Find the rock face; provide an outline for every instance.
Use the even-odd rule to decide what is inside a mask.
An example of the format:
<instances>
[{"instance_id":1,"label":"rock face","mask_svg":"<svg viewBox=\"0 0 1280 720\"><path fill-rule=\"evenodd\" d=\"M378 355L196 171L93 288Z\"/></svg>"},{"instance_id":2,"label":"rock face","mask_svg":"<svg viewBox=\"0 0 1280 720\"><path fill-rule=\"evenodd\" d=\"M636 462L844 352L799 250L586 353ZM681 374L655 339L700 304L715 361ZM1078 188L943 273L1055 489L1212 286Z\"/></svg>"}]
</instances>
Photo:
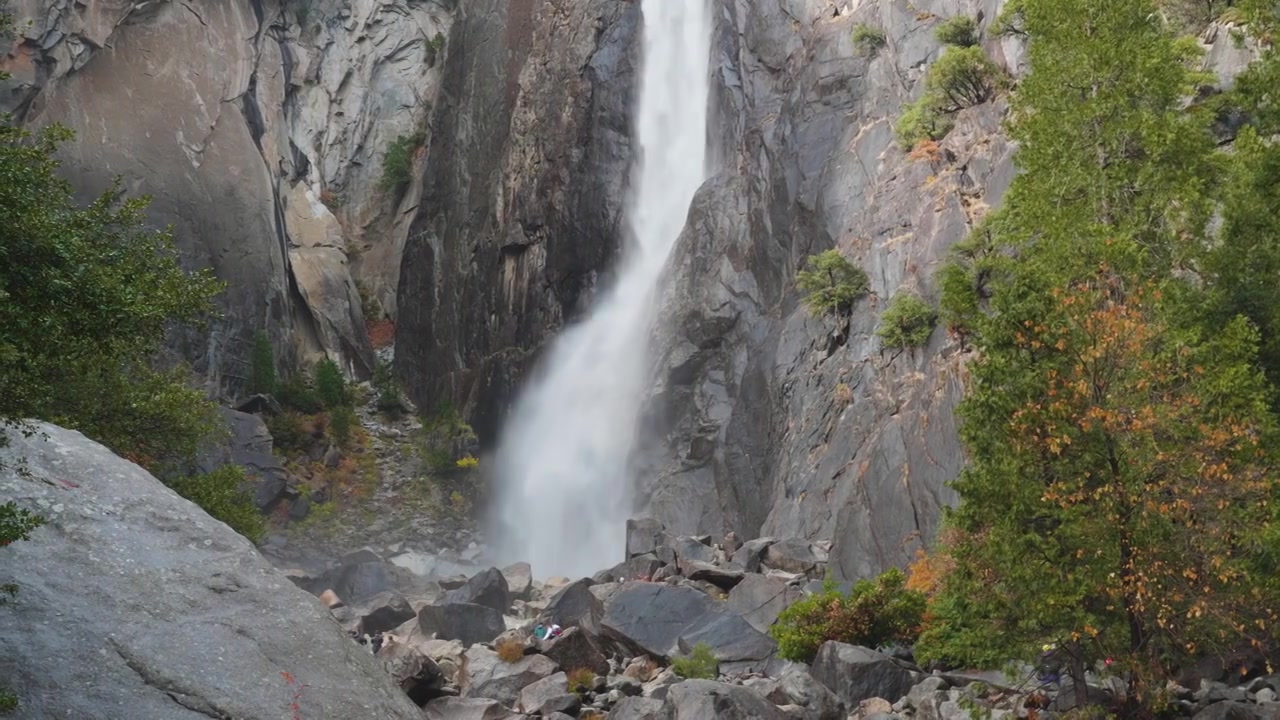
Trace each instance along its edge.
<instances>
[{"instance_id":1,"label":"rock face","mask_svg":"<svg viewBox=\"0 0 1280 720\"><path fill-rule=\"evenodd\" d=\"M420 713L371 655L344 635L319 602L269 566L249 542L160 484L151 475L75 432L41 424L47 439L10 437L11 446L0 451L0 496L43 515L50 522L29 540L5 547L0 582L20 585L19 596L0 615L0 672L22 701L18 717L130 718L168 720L226 717L271 720L281 717L296 691L302 717L353 717L418 718ZM17 458L26 458L29 478L12 472Z\"/></svg>"},{"instance_id":2,"label":"rock face","mask_svg":"<svg viewBox=\"0 0 1280 720\"><path fill-rule=\"evenodd\" d=\"M148 217L158 225L170 225L189 265L211 267L230 287L220 298L225 315L208 333L182 339L178 349L217 386L239 389L254 330L268 329L282 362L313 359L327 350L353 371L366 372L373 361L354 277L364 278L378 305L393 309L400 254L409 225L398 220L417 203L414 194L381 191L382 154L396 137L429 132L428 118L438 87L451 15L441 3L410 0L315 0L308 2L138 3L124 0L18 0L9 4L20 32L14 42L0 41L0 66L14 77L0 84L0 112L12 111L33 127L60 121L78 133L61 155L68 178L86 198L102 192L119 175L128 191L154 196Z\"/></svg>"},{"instance_id":3,"label":"rock face","mask_svg":"<svg viewBox=\"0 0 1280 720\"><path fill-rule=\"evenodd\" d=\"M619 220L631 156L630 123L640 4L611 0L574 0L556 4L525 0L476 0L460 4L447 46L451 48L433 126L426 177L404 255L398 314L397 369L415 401L452 399L483 439L492 436L502 407L543 341L577 310L620 243Z\"/></svg>"}]
</instances>

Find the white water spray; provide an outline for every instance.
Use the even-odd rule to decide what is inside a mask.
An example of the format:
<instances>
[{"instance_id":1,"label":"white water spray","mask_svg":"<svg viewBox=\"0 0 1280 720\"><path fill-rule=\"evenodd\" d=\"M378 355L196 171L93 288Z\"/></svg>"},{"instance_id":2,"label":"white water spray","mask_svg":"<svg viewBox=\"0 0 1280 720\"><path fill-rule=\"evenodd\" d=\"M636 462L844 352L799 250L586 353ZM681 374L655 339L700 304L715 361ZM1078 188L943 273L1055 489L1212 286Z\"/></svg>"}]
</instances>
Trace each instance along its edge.
<instances>
[{"instance_id":1,"label":"white water spray","mask_svg":"<svg viewBox=\"0 0 1280 720\"><path fill-rule=\"evenodd\" d=\"M610 567L624 559L625 520L630 512L632 480L628 473L628 458L634 446L649 367L649 342L659 282L670 251L683 227L693 194L705 179L711 17L708 0L643 0L643 63L636 130L639 163L626 218L632 239L623 253L616 281L584 321L557 337L541 371L518 402L504 432L497 459L495 548L504 559L529 561L536 576L583 576Z\"/></svg>"}]
</instances>

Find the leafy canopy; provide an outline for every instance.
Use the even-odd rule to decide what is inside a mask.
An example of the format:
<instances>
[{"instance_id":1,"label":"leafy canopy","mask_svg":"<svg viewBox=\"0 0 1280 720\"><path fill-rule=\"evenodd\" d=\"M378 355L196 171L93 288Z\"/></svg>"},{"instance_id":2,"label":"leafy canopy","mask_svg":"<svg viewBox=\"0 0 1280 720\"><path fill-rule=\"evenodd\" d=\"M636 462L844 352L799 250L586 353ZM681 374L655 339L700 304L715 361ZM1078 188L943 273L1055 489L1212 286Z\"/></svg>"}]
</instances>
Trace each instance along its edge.
<instances>
[{"instance_id":1,"label":"leafy canopy","mask_svg":"<svg viewBox=\"0 0 1280 720\"><path fill-rule=\"evenodd\" d=\"M834 248L808 258L805 270L798 271L797 286L806 296L805 301L813 314L818 315L833 313L843 315L850 313L855 303L869 292L870 286L869 279L863 270L848 260Z\"/></svg>"},{"instance_id":2,"label":"leafy canopy","mask_svg":"<svg viewBox=\"0 0 1280 720\"><path fill-rule=\"evenodd\" d=\"M937 311L918 295L910 291L899 291L893 298L881 318L881 324L876 333L882 340L885 347L890 348L902 349L922 346L927 342L937 322Z\"/></svg>"},{"instance_id":3,"label":"leafy canopy","mask_svg":"<svg viewBox=\"0 0 1280 720\"><path fill-rule=\"evenodd\" d=\"M847 595L840 593L832 581L825 582L822 591L794 603L781 613L770 634L778 643L781 657L798 662L811 662L824 642L833 641L861 645L873 648L890 643L912 643L919 631L926 603L924 593L906 588L906 576L901 570L891 569L874 580L863 580L856 583Z\"/></svg>"}]
</instances>

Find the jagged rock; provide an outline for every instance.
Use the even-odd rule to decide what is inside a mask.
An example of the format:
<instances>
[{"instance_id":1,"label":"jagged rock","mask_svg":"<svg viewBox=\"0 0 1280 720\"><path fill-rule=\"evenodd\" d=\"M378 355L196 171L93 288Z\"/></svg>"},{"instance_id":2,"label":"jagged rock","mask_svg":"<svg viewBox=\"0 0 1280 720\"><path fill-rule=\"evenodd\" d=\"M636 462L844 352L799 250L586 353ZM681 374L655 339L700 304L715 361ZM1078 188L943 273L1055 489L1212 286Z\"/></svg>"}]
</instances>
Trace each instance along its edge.
<instances>
[{"instance_id":1,"label":"jagged rock","mask_svg":"<svg viewBox=\"0 0 1280 720\"><path fill-rule=\"evenodd\" d=\"M509 707L515 707L522 689L555 673L559 669L554 661L542 655L526 655L515 663L502 662L492 650L479 646L472 646L466 653L467 681L462 693L465 697L494 699Z\"/></svg>"},{"instance_id":2,"label":"jagged rock","mask_svg":"<svg viewBox=\"0 0 1280 720\"><path fill-rule=\"evenodd\" d=\"M557 717L571 719L577 717L582 705L582 699L576 694L568 693L546 699L537 709L538 713L544 717L553 718Z\"/></svg>"},{"instance_id":3,"label":"jagged rock","mask_svg":"<svg viewBox=\"0 0 1280 720\"><path fill-rule=\"evenodd\" d=\"M604 614L604 606L591 591L593 581L584 578L563 587L551 598L543 614L548 620L565 628L580 626L590 630L594 629Z\"/></svg>"},{"instance_id":4,"label":"jagged rock","mask_svg":"<svg viewBox=\"0 0 1280 720\"><path fill-rule=\"evenodd\" d=\"M541 643L542 653L556 662L560 667L570 670L589 667L597 676L606 676L609 672L609 663L601 646L591 634L579 627L570 627L558 637L548 642Z\"/></svg>"},{"instance_id":5,"label":"jagged rock","mask_svg":"<svg viewBox=\"0 0 1280 720\"><path fill-rule=\"evenodd\" d=\"M565 672L557 672L527 685L519 690L518 699L515 709L532 714L545 714L540 710L546 701L568 694L567 681L567 676ZM560 711L558 707L554 711Z\"/></svg>"},{"instance_id":6,"label":"jagged rock","mask_svg":"<svg viewBox=\"0 0 1280 720\"><path fill-rule=\"evenodd\" d=\"M475 698L442 697L429 702L423 709L423 719L428 720L513 720L519 716L506 708L499 702L491 699Z\"/></svg>"},{"instance_id":7,"label":"jagged rock","mask_svg":"<svg viewBox=\"0 0 1280 720\"><path fill-rule=\"evenodd\" d=\"M531 568L529 564L524 562L517 562L502 569L502 574L506 582L509 594L512 599L528 600L531 594L533 581Z\"/></svg>"},{"instance_id":8,"label":"jagged rock","mask_svg":"<svg viewBox=\"0 0 1280 720\"><path fill-rule=\"evenodd\" d=\"M692 580L709 582L725 592L729 592L744 579L745 575L740 571L718 567L710 563L689 560L682 563L680 567L683 574Z\"/></svg>"},{"instance_id":9,"label":"jagged rock","mask_svg":"<svg viewBox=\"0 0 1280 720\"><path fill-rule=\"evenodd\" d=\"M361 603L358 607L352 608L358 619L355 628L357 633L373 635L392 630L415 617L416 613L405 598L393 592L380 594Z\"/></svg>"},{"instance_id":10,"label":"jagged rock","mask_svg":"<svg viewBox=\"0 0 1280 720\"><path fill-rule=\"evenodd\" d=\"M463 586L446 593L441 600L441 604L469 604L485 606L501 613L508 609L510 600L508 586L502 572L495 568L489 568L471 577Z\"/></svg>"},{"instance_id":11,"label":"jagged rock","mask_svg":"<svg viewBox=\"0 0 1280 720\"><path fill-rule=\"evenodd\" d=\"M670 715L664 705L663 700L643 697L629 697L621 700L615 707L609 716L609 720L670 720Z\"/></svg>"},{"instance_id":12,"label":"jagged rock","mask_svg":"<svg viewBox=\"0 0 1280 720\"><path fill-rule=\"evenodd\" d=\"M652 698L661 700L665 700L671 687L682 682L682 678L678 676L669 668L665 668L654 677L643 685L642 696L648 698Z\"/></svg>"},{"instance_id":13,"label":"jagged rock","mask_svg":"<svg viewBox=\"0 0 1280 720\"><path fill-rule=\"evenodd\" d=\"M758 631L766 633L784 609L800 598L800 593L782 581L756 574L747 574L742 581L731 590L727 599L726 608L729 612L739 615Z\"/></svg>"},{"instance_id":14,"label":"jagged rock","mask_svg":"<svg viewBox=\"0 0 1280 720\"><path fill-rule=\"evenodd\" d=\"M688 680L671 687L665 703L674 720L694 719L705 720L786 720L786 716L774 705L764 700L746 688L707 680Z\"/></svg>"},{"instance_id":15,"label":"jagged rock","mask_svg":"<svg viewBox=\"0 0 1280 720\"><path fill-rule=\"evenodd\" d=\"M432 660L415 648L405 643L385 642L376 654L386 670L415 704L421 706L441 695L446 680L440 667Z\"/></svg>"},{"instance_id":16,"label":"jagged rock","mask_svg":"<svg viewBox=\"0 0 1280 720\"><path fill-rule=\"evenodd\" d=\"M690 537L679 537L669 542L669 546L674 550L678 565L683 568L685 563L692 561L704 563L711 563L714 556L714 550L699 539Z\"/></svg>"},{"instance_id":17,"label":"jagged rock","mask_svg":"<svg viewBox=\"0 0 1280 720\"><path fill-rule=\"evenodd\" d=\"M731 531L724 536L722 545L723 551L727 556L732 557L741 546L741 541L735 532Z\"/></svg>"},{"instance_id":18,"label":"jagged rock","mask_svg":"<svg viewBox=\"0 0 1280 720\"><path fill-rule=\"evenodd\" d=\"M604 634L633 649L636 654L643 653L665 659L674 651L681 636L712 610L712 602L705 594L689 588L642 582L624 584L607 607L601 625Z\"/></svg>"},{"instance_id":19,"label":"jagged rock","mask_svg":"<svg viewBox=\"0 0 1280 720\"><path fill-rule=\"evenodd\" d=\"M287 487L287 475L280 461L273 453L273 440L263 420L259 416L224 408L219 408L223 423L229 431L224 439L214 445L202 449L196 457L196 471L202 473L211 472L227 465L234 465L242 468L256 504L261 511L266 512L274 508L277 503L284 499Z\"/></svg>"},{"instance_id":20,"label":"jagged rock","mask_svg":"<svg viewBox=\"0 0 1280 720\"><path fill-rule=\"evenodd\" d=\"M603 605L607 605L618 590L622 587L621 583L612 582L606 583L598 583L591 585L589 589L592 595L596 597Z\"/></svg>"},{"instance_id":21,"label":"jagged rock","mask_svg":"<svg viewBox=\"0 0 1280 720\"><path fill-rule=\"evenodd\" d=\"M803 540L791 539L784 539L770 545L766 550L762 559L762 563L765 567L799 575L808 575L814 572L818 565L817 559L812 550L811 544Z\"/></svg>"},{"instance_id":22,"label":"jagged rock","mask_svg":"<svg viewBox=\"0 0 1280 720\"><path fill-rule=\"evenodd\" d=\"M743 570L748 573L758 573L761 569L761 560L770 545L778 541L777 538L759 538L743 543L741 547L733 553L731 564L734 568Z\"/></svg>"},{"instance_id":23,"label":"jagged rock","mask_svg":"<svg viewBox=\"0 0 1280 720\"><path fill-rule=\"evenodd\" d=\"M462 603L450 603L424 606L418 614L418 620L422 631L429 635L434 634L439 640L457 640L467 647L478 643L491 641L507 629L502 613L487 606Z\"/></svg>"},{"instance_id":24,"label":"jagged rock","mask_svg":"<svg viewBox=\"0 0 1280 720\"><path fill-rule=\"evenodd\" d=\"M829 689L848 707L855 707L863 700L876 697L889 698L904 697L918 680L918 673L906 668L896 660L870 649L836 642L826 642L821 646L812 666L812 677Z\"/></svg>"},{"instance_id":25,"label":"jagged rock","mask_svg":"<svg viewBox=\"0 0 1280 720\"><path fill-rule=\"evenodd\" d=\"M358 604L376 595L393 589L395 585L392 572L387 563L370 550L362 550L344 556L337 567L325 573L314 581L308 589L312 589L317 593L327 589L336 593L349 606Z\"/></svg>"},{"instance_id":26,"label":"jagged rock","mask_svg":"<svg viewBox=\"0 0 1280 720\"><path fill-rule=\"evenodd\" d=\"M592 575L591 579L595 584L610 583L614 581L613 569L599 571Z\"/></svg>"},{"instance_id":27,"label":"jagged rock","mask_svg":"<svg viewBox=\"0 0 1280 720\"><path fill-rule=\"evenodd\" d=\"M422 640L411 638L408 642L437 664L446 680L450 684L455 685L459 684L461 671L465 664L465 648L462 643L455 640L428 639ZM414 630L421 634L421 628L415 625Z\"/></svg>"},{"instance_id":28,"label":"jagged rock","mask_svg":"<svg viewBox=\"0 0 1280 720\"><path fill-rule=\"evenodd\" d=\"M845 717L846 707L839 697L812 676L806 669L792 668L782 674L777 684L780 692L787 701L779 704L792 704L803 708L802 717L806 720L841 720Z\"/></svg>"},{"instance_id":29,"label":"jagged rock","mask_svg":"<svg viewBox=\"0 0 1280 720\"><path fill-rule=\"evenodd\" d=\"M938 676L927 676L909 690L907 697L913 707L921 707L926 700L931 700L936 703L947 698L945 692L950 686L946 679Z\"/></svg>"},{"instance_id":30,"label":"jagged rock","mask_svg":"<svg viewBox=\"0 0 1280 720\"><path fill-rule=\"evenodd\" d=\"M298 700L303 717L418 718L419 712L368 652L345 636L316 599L271 567L248 541L170 490L148 473L78 433L39 423L33 438L9 432L9 446L0 449L0 497L43 515L49 522L25 541L5 546L0 581L19 585L19 597L0 612L0 674L20 698L20 717L128 718L132 720L206 720L211 715L259 720L275 720L294 690L305 687ZM19 457L25 460L27 475L14 473Z\"/></svg>"},{"instance_id":31,"label":"jagged rock","mask_svg":"<svg viewBox=\"0 0 1280 720\"><path fill-rule=\"evenodd\" d=\"M642 684L651 680L660 669L659 665L647 656L640 656L630 660L622 673L624 677L636 680Z\"/></svg>"}]
</instances>

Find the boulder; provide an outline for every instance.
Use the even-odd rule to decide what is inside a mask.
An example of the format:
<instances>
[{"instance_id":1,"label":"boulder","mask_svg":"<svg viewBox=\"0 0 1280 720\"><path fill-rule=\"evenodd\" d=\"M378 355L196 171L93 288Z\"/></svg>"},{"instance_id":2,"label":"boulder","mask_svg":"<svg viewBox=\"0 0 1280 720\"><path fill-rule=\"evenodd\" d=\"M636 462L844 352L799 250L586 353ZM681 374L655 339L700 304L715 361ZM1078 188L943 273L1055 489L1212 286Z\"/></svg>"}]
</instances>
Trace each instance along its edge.
<instances>
[{"instance_id":1,"label":"boulder","mask_svg":"<svg viewBox=\"0 0 1280 720\"><path fill-rule=\"evenodd\" d=\"M577 627L571 627L563 632L560 636L550 641L541 643L542 653L553 660L562 668L569 670L587 668L600 677L609 674L609 664L601 645L589 632Z\"/></svg>"},{"instance_id":2,"label":"boulder","mask_svg":"<svg viewBox=\"0 0 1280 720\"><path fill-rule=\"evenodd\" d=\"M708 545L702 542L700 538L686 537L677 537L668 544L675 552L678 564L683 567L684 563L692 561L707 563L712 563L714 556L714 550Z\"/></svg>"},{"instance_id":3,"label":"boulder","mask_svg":"<svg viewBox=\"0 0 1280 720\"><path fill-rule=\"evenodd\" d=\"M658 569L665 565L654 554L643 554L631 558L606 572L611 576L606 582L622 582L644 580L651 580Z\"/></svg>"},{"instance_id":4,"label":"boulder","mask_svg":"<svg viewBox=\"0 0 1280 720\"><path fill-rule=\"evenodd\" d=\"M792 668L784 672L776 684L785 701L777 704L789 704L801 707L804 720L844 720L846 709L840 698L803 668Z\"/></svg>"},{"instance_id":5,"label":"boulder","mask_svg":"<svg viewBox=\"0 0 1280 720\"><path fill-rule=\"evenodd\" d=\"M744 542L731 556L731 566L749 573L756 573L761 571L761 560L766 551L773 543L777 542L777 538L760 538Z\"/></svg>"},{"instance_id":6,"label":"boulder","mask_svg":"<svg viewBox=\"0 0 1280 720\"><path fill-rule=\"evenodd\" d=\"M422 608L418 615L419 624L423 633L445 640L457 640L467 647L482 642L490 642L507 629L502 613L487 606L462 603L430 604Z\"/></svg>"},{"instance_id":7,"label":"boulder","mask_svg":"<svg viewBox=\"0 0 1280 720\"><path fill-rule=\"evenodd\" d=\"M534 682L520 689L516 709L522 712L541 714L540 710L546 701L568 694L567 681L567 676L565 672L558 672Z\"/></svg>"},{"instance_id":8,"label":"boulder","mask_svg":"<svg viewBox=\"0 0 1280 720\"><path fill-rule=\"evenodd\" d=\"M784 539L769 545L765 551L761 562L765 567L799 575L809 575L815 572L818 566L818 560L811 546L807 541L796 539Z\"/></svg>"},{"instance_id":9,"label":"boulder","mask_svg":"<svg viewBox=\"0 0 1280 720\"><path fill-rule=\"evenodd\" d=\"M670 720L671 717L664 704L663 700L644 697L628 697L621 700L613 709L609 716L609 720Z\"/></svg>"},{"instance_id":10,"label":"boulder","mask_svg":"<svg viewBox=\"0 0 1280 720\"><path fill-rule=\"evenodd\" d=\"M726 610L740 616L759 632L767 632L784 609L800 598L800 592L779 580L756 574L746 574L740 584L733 587L726 602Z\"/></svg>"},{"instance_id":11,"label":"boulder","mask_svg":"<svg viewBox=\"0 0 1280 720\"><path fill-rule=\"evenodd\" d=\"M413 628L418 634L418 638L411 638L408 642L436 663L449 684L456 685L460 683L462 669L465 664L465 647L459 642L455 640L425 639L417 639L422 637L420 627Z\"/></svg>"},{"instance_id":12,"label":"boulder","mask_svg":"<svg viewBox=\"0 0 1280 720\"><path fill-rule=\"evenodd\" d=\"M651 519L629 519L626 524L626 560L636 556L655 552L657 548L665 543L665 530L661 523Z\"/></svg>"},{"instance_id":13,"label":"boulder","mask_svg":"<svg viewBox=\"0 0 1280 720\"><path fill-rule=\"evenodd\" d=\"M415 704L422 706L431 700L441 696L446 680L440 667L417 649L407 644L399 642L385 642L376 655L390 675Z\"/></svg>"},{"instance_id":14,"label":"boulder","mask_svg":"<svg viewBox=\"0 0 1280 720\"><path fill-rule=\"evenodd\" d=\"M727 556L732 557L742 545L741 541L735 532L731 531L724 536L722 545L722 549Z\"/></svg>"},{"instance_id":15,"label":"boulder","mask_svg":"<svg viewBox=\"0 0 1280 720\"><path fill-rule=\"evenodd\" d=\"M744 572L726 568L722 568L707 562L690 560L681 562L680 568L683 574L691 580L707 582L727 592L731 590L744 579Z\"/></svg>"},{"instance_id":16,"label":"boulder","mask_svg":"<svg viewBox=\"0 0 1280 720\"><path fill-rule=\"evenodd\" d=\"M501 572L506 582L510 599L528 600L531 596L533 583L531 567L527 562L517 562L502 569Z\"/></svg>"},{"instance_id":17,"label":"boulder","mask_svg":"<svg viewBox=\"0 0 1280 720\"><path fill-rule=\"evenodd\" d=\"M913 671L900 662L888 656L866 648L830 641L821 646L812 666L812 676L836 695L849 708L855 707L863 700L876 697L898 699L906 695L920 679L919 673Z\"/></svg>"},{"instance_id":18,"label":"boulder","mask_svg":"<svg viewBox=\"0 0 1280 720\"><path fill-rule=\"evenodd\" d=\"M698 644L706 644L712 649L718 660L725 663L744 662L757 663L759 668L777 652L777 644L773 639L755 629L740 616L724 613L709 615L681 634L678 640L678 646L683 653L690 653Z\"/></svg>"},{"instance_id":19,"label":"boulder","mask_svg":"<svg viewBox=\"0 0 1280 720\"><path fill-rule=\"evenodd\" d=\"M520 716L512 712L495 700L480 698L443 697L432 701L422 708L424 720L512 720Z\"/></svg>"},{"instance_id":20,"label":"boulder","mask_svg":"<svg viewBox=\"0 0 1280 720\"><path fill-rule=\"evenodd\" d=\"M624 584L614 596L606 609L601 625L604 634L633 650L633 654L644 653L654 657L667 658L676 650L679 638L712 610L713 601L704 594L694 589L655 583L634 582Z\"/></svg>"},{"instance_id":21,"label":"boulder","mask_svg":"<svg viewBox=\"0 0 1280 720\"><path fill-rule=\"evenodd\" d=\"M320 602L271 566L248 541L163 485L143 469L78 433L39 423L32 438L10 432L8 446L0 449L0 497L41 514L47 521L30 539L4 547L0 582L19 585L19 595L0 614L0 676L19 695L21 717L128 718L132 720L207 720L209 716L275 720L296 690L301 717L420 718L420 713L368 652L345 636ZM20 458L27 464L23 475L13 472Z\"/></svg>"},{"instance_id":22,"label":"boulder","mask_svg":"<svg viewBox=\"0 0 1280 720\"><path fill-rule=\"evenodd\" d=\"M582 699L577 694L567 693L562 695L548 698L536 709L538 714L548 718L566 718L570 720L577 717L582 707Z\"/></svg>"},{"instance_id":23,"label":"boulder","mask_svg":"<svg viewBox=\"0 0 1280 720\"><path fill-rule=\"evenodd\" d=\"M416 613L405 598L393 592L382 593L363 602L357 607L352 609L357 619L355 630L359 634L374 635L392 630L415 617Z\"/></svg>"},{"instance_id":24,"label":"boulder","mask_svg":"<svg viewBox=\"0 0 1280 720\"><path fill-rule=\"evenodd\" d=\"M568 584L559 590L550 600L543 614L547 621L566 628L578 626L593 630L604 615L604 607L600 600L590 591L594 581L585 578Z\"/></svg>"},{"instance_id":25,"label":"boulder","mask_svg":"<svg viewBox=\"0 0 1280 720\"><path fill-rule=\"evenodd\" d=\"M349 606L358 604L378 594L394 589L395 585L391 569L378 555L368 550L361 550L343 557L336 568L331 569L316 579L308 589L314 590L318 594L326 589L331 590Z\"/></svg>"},{"instance_id":26,"label":"boulder","mask_svg":"<svg viewBox=\"0 0 1280 720\"><path fill-rule=\"evenodd\" d=\"M509 707L516 707L522 689L557 672L558 667L554 661L542 655L526 655L513 664L501 661L493 651L475 645L466 652L467 681L462 693L465 697L494 699Z\"/></svg>"},{"instance_id":27,"label":"boulder","mask_svg":"<svg viewBox=\"0 0 1280 720\"><path fill-rule=\"evenodd\" d=\"M1263 705L1240 702L1227 701L1213 704L1194 715L1193 720L1280 720L1280 706L1271 703Z\"/></svg>"},{"instance_id":28,"label":"boulder","mask_svg":"<svg viewBox=\"0 0 1280 720\"><path fill-rule=\"evenodd\" d=\"M203 473L211 472L227 465L239 466L244 470L246 479L250 484L256 505L263 511L271 510L284 496L287 486L287 474L279 460L273 453L273 440L264 422L259 416L226 408L219 408L223 423L229 431L222 441L201 450L196 457L196 471Z\"/></svg>"},{"instance_id":29,"label":"boulder","mask_svg":"<svg viewBox=\"0 0 1280 720\"><path fill-rule=\"evenodd\" d=\"M672 720L787 720L787 716L775 706L747 688L706 680L687 680L671 687L668 693L665 706Z\"/></svg>"},{"instance_id":30,"label":"boulder","mask_svg":"<svg viewBox=\"0 0 1280 720\"><path fill-rule=\"evenodd\" d=\"M510 603L508 584L502 572L495 568L488 568L473 576L461 587L448 591L441 600L441 604L467 604L480 605L502 613L506 611Z\"/></svg>"}]
</instances>

